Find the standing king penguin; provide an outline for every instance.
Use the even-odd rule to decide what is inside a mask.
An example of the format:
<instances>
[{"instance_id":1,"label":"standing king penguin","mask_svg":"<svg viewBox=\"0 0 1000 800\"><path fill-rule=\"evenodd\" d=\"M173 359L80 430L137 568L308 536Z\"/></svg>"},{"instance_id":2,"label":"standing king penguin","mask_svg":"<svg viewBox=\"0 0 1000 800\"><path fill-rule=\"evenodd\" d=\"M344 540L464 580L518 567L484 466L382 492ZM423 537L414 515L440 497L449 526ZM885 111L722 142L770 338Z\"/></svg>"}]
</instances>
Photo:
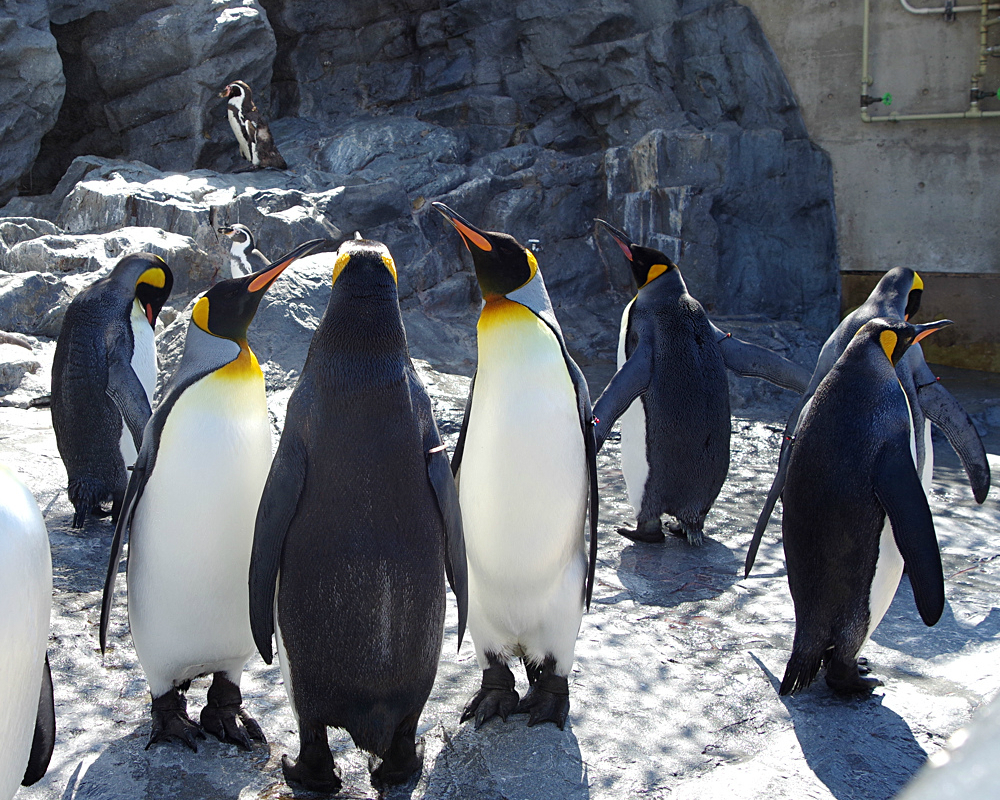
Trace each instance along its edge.
<instances>
[{"instance_id":1,"label":"standing king penguin","mask_svg":"<svg viewBox=\"0 0 1000 800\"><path fill-rule=\"evenodd\" d=\"M193 678L211 673L215 675L200 720L204 729L221 739L249 748L251 738L264 741L259 726L243 709L239 684L243 667L255 649L250 627L246 578L249 565L255 515L271 460L271 440L263 374L245 336L265 291L291 262L322 244L324 239L305 243L265 269L245 277L218 282L197 301L193 309L182 358L162 400L147 426L113 539L100 622L100 645L104 652L116 575L126 532L131 532L128 565L128 617L136 652L147 678L152 698L152 728L148 746L162 740L179 740L196 750L195 737L205 738L201 728L187 716L185 693Z\"/></svg>"},{"instance_id":2,"label":"standing king penguin","mask_svg":"<svg viewBox=\"0 0 1000 800\"><path fill-rule=\"evenodd\" d=\"M622 313L617 372L595 405L597 446L601 447L615 421L621 418L621 461L629 497L637 517L637 529L618 528L620 534L637 542L663 542L661 514L669 514L677 521L669 524L671 531L696 546L703 543L703 524L728 474L731 422L726 367L743 376L763 378L792 391L803 392L809 378L807 370L764 348L741 341L720 330L709 319L700 303L688 293L679 269L664 253L632 243L628 236L602 220L597 220L612 236L629 262L638 292Z\"/></svg>"},{"instance_id":3,"label":"standing king penguin","mask_svg":"<svg viewBox=\"0 0 1000 800\"><path fill-rule=\"evenodd\" d=\"M589 606L596 562L597 532L596 448L589 394L583 374L568 353L534 255L507 234L482 231L439 202L432 205L452 223L471 253L485 303L478 322L478 361L452 466L458 479L469 566L469 627L483 674L481 688L463 711L462 722L475 716L477 728L494 715L506 719L510 713L529 713L529 725L550 721L563 728L569 711L568 679L585 603ZM531 688L520 702L509 662L520 656ZM591 525L589 565L583 529L589 505Z\"/></svg>"},{"instance_id":4,"label":"standing king penguin","mask_svg":"<svg viewBox=\"0 0 1000 800\"><path fill-rule=\"evenodd\" d=\"M238 143L241 156L248 161L253 168L270 168L283 170L287 169L287 164L280 154L267 124L254 103L249 85L242 81L236 81L226 86L219 96L224 99L228 99L227 108L228 121Z\"/></svg>"},{"instance_id":5,"label":"standing king penguin","mask_svg":"<svg viewBox=\"0 0 1000 800\"><path fill-rule=\"evenodd\" d=\"M432 412L430 399L410 360L398 300L395 264L382 243L356 239L343 243L335 258L330 303L315 333L301 377L289 401L286 421L257 515L250 572L251 624L257 646L267 664L272 662L271 635L276 632L278 656L285 687L299 727L300 751L296 761L283 757L285 780L317 791L334 792L341 787L327 739L327 726L346 728L356 745L382 759L370 778L378 790L406 781L421 768L422 754L414 739L419 718L434 681L442 644L446 573L459 605L458 639L461 644L467 611L466 560L457 490Z\"/></svg>"},{"instance_id":6,"label":"standing king penguin","mask_svg":"<svg viewBox=\"0 0 1000 800\"><path fill-rule=\"evenodd\" d=\"M793 649L779 692L786 696L810 685L824 662L828 686L841 695L867 695L880 682L862 674L857 655L888 609L906 564L918 611L926 625L935 625L944 606L943 574L933 521L916 465L916 440L909 404L895 369L909 345L952 322L945 320L914 327L903 321L876 317L861 328L817 388L803 415L789 459L784 490L782 529L788 580L795 611L796 625Z\"/></svg>"},{"instance_id":7,"label":"standing king penguin","mask_svg":"<svg viewBox=\"0 0 1000 800\"><path fill-rule=\"evenodd\" d=\"M974 425L957 400L937 380L926 363L920 344L914 342L896 364L897 375L907 397L913 420L917 468L925 491L929 491L933 473L932 422L939 427L959 456L968 476L976 501L981 504L988 494L991 476L985 449ZM883 276L864 303L846 316L825 342L808 385L789 417L782 440L778 468L756 526L745 562L745 575L749 575L763 535L774 507L783 490L789 455L797 434L797 427L820 383L846 349L859 329L870 320L880 318L908 321L918 311L924 287L923 281L915 271L905 267L895 267Z\"/></svg>"},{"instance_id":8,"label":"standing king penguin","mask_svg":"<svg viewBox=\"0 0 1000 800\"><path fill-rule=\"evenodd\" d=\"M51 411L57 446L68 474L68 493L75 510L72 527L82 528L89 513L104 517L100 503L112 500L112 521L116 522L127 484L126 469L133 465L150 412L157 374L154 330L156 319L173 286L172 273L162 258L149 254L136 254L123 257L109 274L78 294L69 305L57 341L53 362Z\"/></svg>"},{"instance_id":9,"label":"standing king penguin","mask_svg":"<svg viewBox=\"0 0 1000 800\"><path fill-rule=\"evenodd\" d=\"M11 800L20 784L30 786L45 774L54 747L55 723L52 681L46 654L52 593L52 571L48 535L40 510L30 491L6 465L0 463L0 800Z\"/></svg>"}]
</instances>

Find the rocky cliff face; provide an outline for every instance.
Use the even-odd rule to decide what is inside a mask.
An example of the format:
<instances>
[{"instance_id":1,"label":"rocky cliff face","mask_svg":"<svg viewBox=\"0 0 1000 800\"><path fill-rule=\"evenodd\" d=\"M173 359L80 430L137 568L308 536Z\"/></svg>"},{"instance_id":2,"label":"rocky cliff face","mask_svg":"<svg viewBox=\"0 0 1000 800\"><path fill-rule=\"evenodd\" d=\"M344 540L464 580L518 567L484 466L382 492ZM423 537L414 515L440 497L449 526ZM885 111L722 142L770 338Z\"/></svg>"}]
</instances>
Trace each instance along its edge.
<instances>
[{"instance_id":1,"label":"rocky cliff face","mask_svg":"<svg viewBox=\"0 0 1000 800\"><path fill-rule=\"evenodd\" d=\"M0 328L52 337L61 321L59 305L130 249L147 249L165 256L177 275L174 304L179 307L216 277L227 259L213 227L239 221L255 229L261 250L274 257L306 237L363 234L386 242L401 265L401 295L416 352L436 362L460 367L472 364L471 324L479 296L458 239L429 207L438 198L484 227L506 231L534 246L572 349L585 363L614 357L619 313L628 293L628 272L616 248L596 234L592 218L602 216L678 260L691 290L714 316L797 322L825 333L837 318L837 271L830 162L808 140L791 91L751 12L731 0L693 2L526 0L501 5L478 0L348 0L334 4L287 0L220 0L216 2L145 0L30 1L16 5L0 35L41 49L36 72L22 70L17 90L0 99L0 123L25 135L14 144L5 139L0 201L21 190L0 213ZM240 162L218 90L235 77L251 83L290 171L232 175ZM13 121L26 105L38 111L31 125ZM26 297L18 317L1 315ZM789 333L791 351L802 336Z\"/></svg>"}]
</instances>

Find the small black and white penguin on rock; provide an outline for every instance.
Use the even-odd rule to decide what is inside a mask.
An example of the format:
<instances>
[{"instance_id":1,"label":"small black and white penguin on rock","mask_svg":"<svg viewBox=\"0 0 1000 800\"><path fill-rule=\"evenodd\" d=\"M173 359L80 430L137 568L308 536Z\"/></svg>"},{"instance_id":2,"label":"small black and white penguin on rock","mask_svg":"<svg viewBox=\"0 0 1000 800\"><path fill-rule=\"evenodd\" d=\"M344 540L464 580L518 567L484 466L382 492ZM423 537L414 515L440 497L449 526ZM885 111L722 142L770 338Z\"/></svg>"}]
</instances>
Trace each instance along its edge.
<instances>
[{"instance_id":1,"label":"small black and white penguin on rock","mask_svg":"<svg viewBox=\"0 0 1000 800\"><path fill-rule=\"evenodd\" d=\"M286 422L259 507L250 572L251 623L256 644L266 663L272 663L271 636L275 633L282 676L299 727L300 751L297 759L282 758L286 781L317 791L336 792L341 785L327 739L327 726L345 728L357 746L382 759L370 776L377 789L404 782L421 769L422 753L414 738L419 719L434 681L442 644L446 573L459 606L458 637L461 644L467 610L467 566L458 496L446 452L433 417L431 402L409 356L398 300L396 267L387 248L379 242L354 239L344 242L335 257L330 303L313 337L301 377L289 400Z\"/></svg>"},{"instance_id":2,"label":"small black and white penguin on rock","mask_svg":"<svg viewBox=\"0 0 1000 800\"><path fill-rule=\"evenodd\" d=\"M222 226L217 228L217 232L231 239L230 254L230 278L236 278L243 277L266 267L270 262L256 247L254 236L248 227L239 223L229 226Z\"/></svg>"},{"instance_id":3,"label":"small black and white penguin on rock","mask_svg":"<svg viewBox=\"0 0 1000 800\"><path fill-rule=\"evenodd\" d=\"M12 470L0 462L0 620L0 775L0 799L13 798L19 785L30 786L45 774L54 748L55 718L52 680L46 653L52 597L52 569L48 535L41 512L31 492Z\"/></svg>"},{"instance_id":4,"label":"small black and white penguin on rock","mask_svg":"<svg viewBox=\"0 0 1000 800\"><path fill-rule=\"evenodd\" d=\"M966 471L976 502L983 503L989 491L991 475L985 448L973 423L955 397L938 382L925 361L921 346L916 342L905 353L896 366L897 375L907 397L914 424L917 468L925 491L929 491L932 479L934 458L930 423L937 425L958 455ZM885 318L907 321L917 313L925 284L916 272L906 267L895 267L883 276L864 303L845 317L824 344L807 387L789 417L782 440L777 471L757 523L745 561L745 575L749 575L770 516L783 488L788 460L788 448L794 440L798 424L818 386L862 326L874 318Z\"/></svg>"},{"instance_id":5,"label":"small black and white penguin on rock","mask_svg":"<svg viewBox=\"0 0 1000 800\"><path fill-rule=\"evenodd\" d=\"M762 378L796 392L803 391L808 381L808 371L771 351L732 337L713 324L699 302L688 293L679 269L664 253L633 243L627 235L602 220L597 220L611 235L629 262L638 293L623 311L619 340L618 371L595 404L597 448L601 447L615 421L621 420L621 462L629 497L637 518L637 529L618 528L619 534L638 542L663 542L661 514L673 516L669 529L693 545L702 545L704 521L725 480L729 466L731 421L726 367L741 376Z\"/></svg>"},{"instance_id":6,"label":"small black and white penguin on rock","mask_svg":"<svg viewBox=\"0 0 1000 800\"><path fill-rule=\"evenodd\" d=\"M257 507L271 461L271 436L263 373L247 341L247 330L266 291L290 263L326 242L312 239L264 269L242 278L219 281L197 300L191 314L183 355L162 399L147 425L113 538L101 611L100 644L104 652L116 577L126 532L130 535L128 565L128 619L136 654L146 675L152 699L152 725L149 743L176 739L196 750L195 738L204 738L204 731L249 750L252 739L264 740L259 726L242 707L241 672L255 649L249 619L247 580ZM193 678L213 674L200 726L187 717L185 693Z\"/></svg>"},{"instance_id":7,"label":"small black and white penguin on rock","mask_svg":"<svg viewBox=\"0 0 1000 800\"><path fill-rule=\"evenodd\" d=\"M478 361L453 461L459 488L469 565L469 627L483 674L481 687L462 713L462 721L475 717L477 728L494 715L505 720L510 713L529 713L529 726L549 721L563 728L570 708L568 679L585 604L590 605L597 550L597 509L596 448L588 387L581 371L569 355L534 255L508 234L481 230L441 203L432 204L454 226L471 254L484 301L477 328ZM520 700L509 663L517 657L523 661L531 688ZM589 563L583 527L589 509L590 525Z\"/></svg>"},{"instance_id":8,"label":"small black and white penguin on rock","mask_svg":"<svg viewBox=\"0 0 1000 800\"><path fill-rule=\"evenodd\" d=\"M287 164L279 152L266 122L254 103L249 85L242 81L236 81L226 86L220 94L221 98L228 99L227 108L228 120L239 145L241 155L255 168L287 169Z\"/></svg>"},{"instance_id":9,"label":"small black and white penguin on rock","mask_svg":"<svg viewBox=\"0 0 1000 800\"><path fill-rule=\"evenodd\" d=\"M56 344L52 374L51 411L57 446L68 474L68 493L75 510L73 528L82 528L88 515L107 516L100 504L112 501L111 520L116 522L128 481L126 471L134 462L150 412L157 376L154 330L156 319L171 290L173 281L171 270L159 256L143 253L123 257L109 274L79 293L69 305Z\"/></svg>"},{"instance_id":10,"label":"small black and white penguin on rock","mask_svg":"<svg viewBox=\"0 0 1000 800\"><path fill-rule=\"evenodd\" d=\"M915 433L908 401L895 369L909 346L951 322L947 319L923 325L878 317L864 324L820 383L804 412L789 454L783 497L782 533L789 586L795 609L796 626L793 649L779 692L783 696L807 687L825 662L829 687L843 695L867 695L880 682L864 675L856 657L888 609L906 564L918 611L926 625L935 625L942 612L945 600L942 567L931 513L917 469Z\"/></svg>"}]
</instances>

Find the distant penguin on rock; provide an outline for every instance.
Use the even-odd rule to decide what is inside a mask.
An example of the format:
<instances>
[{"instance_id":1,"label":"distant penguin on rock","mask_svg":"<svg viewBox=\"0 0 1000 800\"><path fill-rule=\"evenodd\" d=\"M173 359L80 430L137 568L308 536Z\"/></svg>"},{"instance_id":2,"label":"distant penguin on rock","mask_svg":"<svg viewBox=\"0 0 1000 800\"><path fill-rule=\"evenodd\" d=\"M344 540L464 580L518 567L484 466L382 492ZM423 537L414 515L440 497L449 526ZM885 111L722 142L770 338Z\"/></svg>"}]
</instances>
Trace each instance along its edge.
<instances>
[{"instance_id":1,"label":"distant penguin on rock","mask_svg":"<svg viewBox=\"0 0 1000 800\"><path fill-rule=\"evenodd\" d=\"M52 374L51 414L58 450L68 473L68 494L75 510L73 528L82 528L88 515L107 516L100 504L112 501L111 520L116 521L128 481L126 469L134 463L151 407L157 376L154 330L156 319L172 288L173 276L163 259L147 253L123 257L109 274L78 294L69 305L56 344Z\"/></svg>"},{"instance_id":2,"label":"distant penguin on rock","mask_svg":"<svg viewBox=\"0 0 1000 800\"><path fill-rule=\"evenodd\" d=\"M917 469L925 490L929 492L933 473L933 447L931 437L931 423L938 426L959 456L968 476L976 501L981 504L988 494L991 474L986 452L975 426L957 400L938 382L925 361L921 346L915 342L896 364L896 373L907 397L914 424ZM777 471L757 523L745 561L745 574L749 575L773 509L783 490L788 461L789 447L795 438L798 424L818 386L864 324L877 317L907 321L919 310L924 284L917 272L905 267L895 267L883 276L864 303L846 316L825 342L808 385L799 402L789 417L782 440Z\"/></svg>"},{"instance_id":3,"label":"distant penguin on rock","mask_svg":"<svg viewBox=\"0 0 1000 800\"><path fill-rule=\"evenodd\" d=\"M388 249L381 243L351 238L340 247L333 265L333 285L328 307L314 335L300 379L289 401L285 426L258 510L250 572L251 623L258 648L267 664L272 661L271 633L275 633L283 680L299 727L300 749L297 760L282 759L287 782L329 793L341 788L327 740L327 726L346 729L356 744L381 760L370 775L377 789L405 782L421 768L422 750L415 739L419 718L433 684L442 647L446 573L458 603L458 636L461 643L467 610L466 559L457 490L433 415L431 401L409 357L398 300L396 267Z\"/></svg>"},{"instance_id":4,"label":"distant penguin on rock","mask_svg":"<svg viewBox=\"0 0 1000 800\"><path fill-rule=\"evenodd\" d=\"M483 674L480 689L463 711L462 721L475 718L477 728L496 715L505 720L510 713L529 713L529 726L548 721L563 729L570 708L568 678L585 605L590 603L597 550L597 506L596 451L589 394L582 372L569 355L534 254L507 234L481 230L441 203L432 204L453 225L471 254L484 301L477 328L478 361L453 461L459 488L469 565L469 627ZM510 661L521 658L531 687L523 698L518 697ZM588 558L583 527L590 510L590 550Z\"/></svg>"},{"instance_id":5,"label":"distant penguin on rock","mask_svg":"<svg viewBox=\"0 0 1000 800\"><path fill-rule=\"evenodd\" d=\"M52 597L52 570L48 535L40 510L32 494L12 470L0 462L0 679L0 800L13 798L19 784L28 786L38 781L45 773L54 748L55 720L52 680L46 653Z\"/></svg>"},{"instance_id":6,"label":"distant penguin on rock","mask_svg":"<svg viewBox=\"0 0 1000 800\"><path fill-rule=\"evenodd\" d=\"M267 267L246 277L221 281L210 288L193 306L183 354L161 401L147 425L112 542L101 613L100 644L104 652L115 582L126 531L130 534L128 565L128 618L136 654L145 673L152 698L152 726L149 743L176 739L194 749L205 731L249 750L252 739L264 740L259 726L242 707L241 672L254 650L249 617L247 579L257 507L271 461L271 433L262 371L247 341L247 331L265 292L291 262L324 243L313 239ZM200 726L187 717L185 694L193 678L213 674Z\"/></svg>"},{"instance_id":7,"label":"distant penguin on rock","mask_svg":"<svg viewBox=\"0 0 1000 800\"><path fill-rule=\"evenodd\" d=\"M255 168L287 169L287 164L280 154L267 124L254 103L249 85L242 81L236 81L226 86L220 94L221 98L228 99L227 108L228 120L238 143L241 155Z\"/></svg>"},{"instance_id":8,"label":"distant penguin on rock","mask_svg":"<svg viewBox=\"0 0 1000 800\"><path fill-rule=\"evenodd\" d=\"M804 411L789 456L784 488L782 533L789 586L794 605L796 625L793 649L779 692L784 696L809 686L823 664L827 665L827 684L840 695L867 695L878 683L858 664L857 655L888 609L906 564L918 611L926 625L935 625L942 612L945 598L942 568L931 512L917 471L915 433L908 401L895 369L910 345L951 322L947 320L913 326L901 320L875 318L861 327L818 386Z\"/></svg>"},{"instance_id":9,"label":"distant penguin on rock","mask_svg":"<svg viewBox=\"0 0 1000 800\"><path fill-rule=\"evenodd\" d=\"M231 242L230 249L230 278L236 278L243 277L259 270L268 265L269 261L256 247L254 236L247 226L237 223L230 226L222 226L217 228L217 232L229 238Z\"/></svg>"},{"instance_id":10,"label":"distant penguin on rock","mask_svg":"<svg viewBox=\"0 0 1000 800\"><path fill-rule=\"evenodd\" d=\"M808 371L767 349L738 340L712 324L700 303L688 293L679 269L664 253L632 243L628 236L600 219L629 262L638 292L622 313L617 372L595 405L597 447L601 447L615 421L621 420L621 460L629 498L637 517L637 529L618 528L619 534L638 542L663 542L661 515L670 514L669 530L694 545L702 545L704 521L725 480L729 467L731 418L726 367L740 375L763 378L785 388L801 393L808 381Z\"/></svg>"}]
</instances>

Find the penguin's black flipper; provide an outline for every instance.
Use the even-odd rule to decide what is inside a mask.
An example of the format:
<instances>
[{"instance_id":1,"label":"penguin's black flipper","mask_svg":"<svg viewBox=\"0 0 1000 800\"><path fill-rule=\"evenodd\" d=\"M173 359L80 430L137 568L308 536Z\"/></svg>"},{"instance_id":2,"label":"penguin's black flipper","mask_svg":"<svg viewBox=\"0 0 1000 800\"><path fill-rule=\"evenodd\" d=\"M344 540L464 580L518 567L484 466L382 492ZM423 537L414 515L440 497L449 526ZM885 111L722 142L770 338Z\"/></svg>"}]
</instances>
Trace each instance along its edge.
<instances>
[{"instance_id":1,"label":"penguin's black flipper","mask_svg":"<svg viewBox=\"0 0 1000 800\"><path fill-rule=\"evenodd\" d=\"M927 418L939 427L959 457L967 474L977 503L984 503L990 487L991 473L985 449L977 430L967 414L953 395L934 379L933 382L918 384L917 394L920 406Z\"/></svg>"},{"instance_id":2,"label":"penguin's black flipper","mask_svg":"<svg viewBox=\"0 0 1000 800\"><path fill-rule=\"evenodd\" d=\"M895 542L905 562L919 613L926 625L933 626L942 615L945 600L942 565L931 512L907 444L898 442L888 442L879 455L875 465L874 486L876 496L889 517Z\"/></svg>"},{"instance_id":3,"label":"penguin's black flipper","mask_svg":"<svg viewBox=\"0 0 1000 800\"><path fill-rule=\"evenodd\" d=\"M648 387L651 378L653 362L653 348L649 339L640 338L635 348L604 390L594 406L595 426L595 452L600 450L611 428L637 397L644 393Z\"/></svg>"},{"instance_id":4,"label":"penguin's black flipper","mask_svg":"<svg viewBox=\"0 0 1000 800\"><path fill-rule=\"evenodd\" d=\"M257 513L249 573L249 607L251 628L255 643L265 663L271 664L273 659L271 640L274 629L274 598L284 540L297 509L307 472L307 455L304 445L299 438L290 433L307 427L304 421L294 419L296 409L290 408L285 433L281 439L263 491ZM303 400L307 408L309 400Z\"/></svg>"},{"instance_id":5,"label":"penguin's black flipper","mask_svg":"<svg viewBox=\"0 0 1000 800\"><path fill-rule=\"evenodd\" d=\"M592 414L584 429L585 453L588 467L589 485L589 508L588 512L590 522L588 571L585 592L585 605L588 612L590 607L596 573L596 568L598 544L598 523L599 501L597 475L597 446L595 433L596 417Z\"/></svg>"},{"instance_id":6,"label":"penguin's black flipper","mask_svg":"<svg viewBox=\"0 0 1000 800\"><path fill-rule=\"evenodd\" d=\"M30 787L45 775L53 752L55 740L55 720L53 687L47 653L43 665L42 681L34 731L28 762L21 785Z\"/></svg>"},{"instance_id":7,"label":"penguin's black flipper","mask_svg":"<svg viewBox=\"0 0 1000 800\"><path fill-rule=\"evenodd\" d=\"M141 384L130 363L131 347L127 359L123 355L124 351L123 347L113 347L108 354L108 379L106 393L118 408L131 434L136 450L140 448L144 429L151 415L149 401Z\"/></svg>"},{"instance_id":8,"label":"penguin's black flipper","mask_svg":"<svg viewBox=\"0 0 1000 800\"><path fill-rule=\"evenodd\" d=\"M458 647L460 648L464 636L468 610L468 587L467 562L461 511L458 494L445 446L442 441L433 415L431 401L418 374L411 368L407 375L415 415L419 422L423 439L423 447L427 464L427 472L444 525L446 538L445 567L448 581L455 595L458 606Z\"/></svg>"},{"instance_id":9,"label":"penguin's black flipper","mask_svg":"<svg viewBox=\"0 0 1000 800\"><path fill-rule=\"evenodd\" d=\"M801 394L806 391L812 374L804 368L770 350L738 339L720 329L712 324L713 331L716 335L718 346L726 367L740 376L761 378L781 387Z\"/></svg>"},{"instance_id":10,"label":"penguin's black flipper","mask_svg":"<svg viewBox=\"0 0 1000 800\"><path fill-rule=\"evenodd\" d=\"M778 467L756 525L746 556L744 577L748 577L751 571L764 533L768 524L775 505L783 490L787 473L788 463L791 450L790 446L792 441L789 437L784 436L781 444Z\"/></svg>"},{"instance_id":11,"label":"penguin's black flipper","mask_svg":"<svg viewBox=\"0 0 1000 800\"><path fill-rule=\"evenodd\" d=\"M451 468L453 475L457 476L460 469L462 459L464 452L465 439L467 433L475 386L476 375L474 375L470 383L470 387L462 422L454 454L451 463Z\"/></svg>"}]
</instances>

